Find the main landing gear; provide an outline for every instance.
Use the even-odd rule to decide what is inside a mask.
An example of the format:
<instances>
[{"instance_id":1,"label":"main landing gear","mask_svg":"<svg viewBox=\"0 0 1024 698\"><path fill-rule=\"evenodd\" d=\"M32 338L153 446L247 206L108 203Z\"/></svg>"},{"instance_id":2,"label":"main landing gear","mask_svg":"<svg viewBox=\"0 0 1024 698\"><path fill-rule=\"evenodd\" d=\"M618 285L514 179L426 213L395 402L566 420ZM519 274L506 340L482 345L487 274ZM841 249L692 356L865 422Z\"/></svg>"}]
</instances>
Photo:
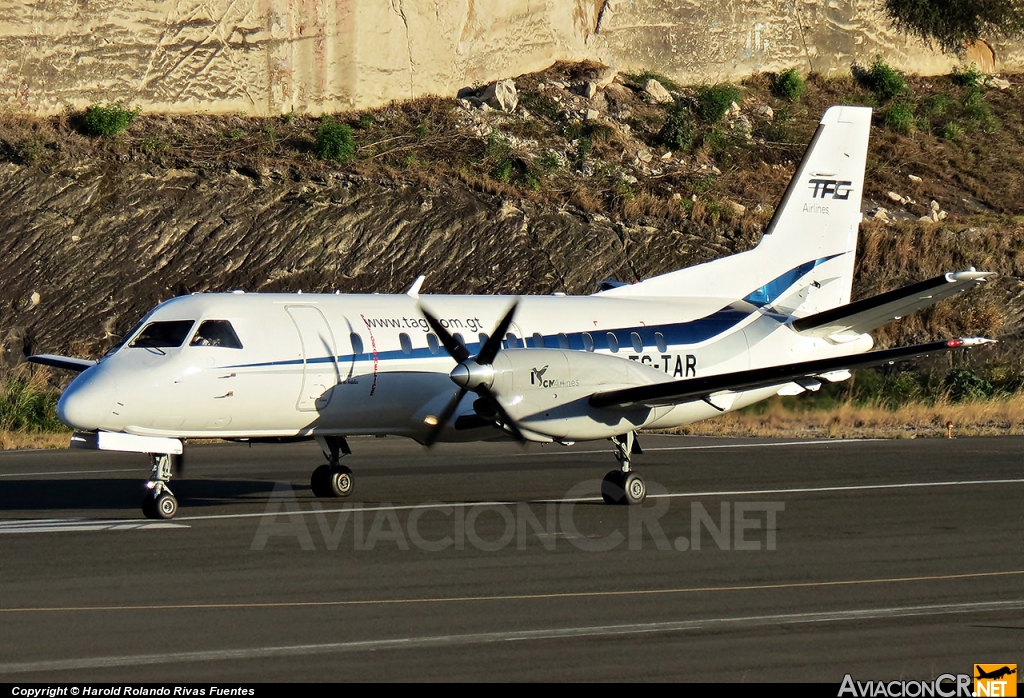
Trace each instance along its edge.
<instances>
[{"instance_id":1,"label":"main landing gear","mask_svg":"<svg viewBox=\"0 0 1024 698\"><path fill-rule=\"evenodd\" d=\"M146 485L147 491L142 500L142 511L147 519L170 519L174 517L178 508L178 502L167 484L172 477L172 456L167 454L150 454L152 465L152 474Z\"/></svg>"},{"instance_id":2,"label":"main landing gear","mask_svg":"<svg viewBox=\"0 0 1024 698\"><path fill-rule=\"evenodd\" d=\"M347 467L340 464L340 456L352 454L345 437L315 437L330 462L316 468L311 475L310 484L314 495L318 497L347 497L353 492L353 478L352 471Z\"/></svg>"},{"instance_id":3,"label":"main landing gear","mask_svg":"<svg viewBox=\"0 0 1024 698\"><path fill-rule=\"evenodd\" d=\"M620 469L611 471L603 479L601 489L602 498L606 504L626 504L633 505L642 503L646 496L646 486L644 481L638 473L632 471L630 465L630 456L643 454L634 431L626 434L610 438L616 448L614 454L620 465Z\"/></svg>"}]
</instances>

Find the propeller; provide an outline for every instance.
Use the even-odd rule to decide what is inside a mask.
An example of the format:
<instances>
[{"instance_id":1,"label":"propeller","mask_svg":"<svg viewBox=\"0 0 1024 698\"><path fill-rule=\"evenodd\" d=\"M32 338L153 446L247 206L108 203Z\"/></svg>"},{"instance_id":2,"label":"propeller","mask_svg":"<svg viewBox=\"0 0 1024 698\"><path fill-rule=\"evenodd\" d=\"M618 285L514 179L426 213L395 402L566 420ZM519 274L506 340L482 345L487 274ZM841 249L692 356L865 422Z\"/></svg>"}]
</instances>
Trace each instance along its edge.
<instances>
[{"instance_id":1,"label":"propeller","mask_svg":"<svg viewBox=\"0 0 1024 698\"><path fill-rule=\"evenodd\" d=\"M424 440L424 445L432 446L436 441L466 394L471 391L480 396L493 411L497 418L519 443L525 443L526 439L519 427L501 404L491 387L495 373L492 364L501 349L502 340L511 324L518 305L518 300L510 308L474 358L459 338L449 333L434 316L421 306L420 311L451 357L458 363L450 374L450 378L460 388L438 416L430 415L424 420L431 428Z\"/></svg>"}]
</instances>

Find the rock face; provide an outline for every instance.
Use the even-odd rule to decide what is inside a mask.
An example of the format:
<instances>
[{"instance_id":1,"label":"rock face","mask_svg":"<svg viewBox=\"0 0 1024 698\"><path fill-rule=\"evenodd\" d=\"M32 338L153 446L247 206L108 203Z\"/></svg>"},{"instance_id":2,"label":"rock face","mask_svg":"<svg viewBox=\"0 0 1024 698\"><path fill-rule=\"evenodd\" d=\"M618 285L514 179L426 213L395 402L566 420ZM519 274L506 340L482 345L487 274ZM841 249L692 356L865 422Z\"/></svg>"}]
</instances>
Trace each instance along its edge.
<instances>
[{"instance_id":1,"label":"rock face","mask_svg":"<svg viewBox=\"0 0 1024 698\"><path fill-rule=\"evenodd\" d=\"M900 69L923 73L948 72L955 61L895 32L873 2L739 0L726 3L649 0L454 0L442 2L415 0L91 0L87 3L43 0L0 0L0 105L37 114L52 114L102 101L126 100L148 111L188 113L196 111L261 115L326 112L367 107L430 94L450 95L463 88L542 69L558 60L595 60L620 71L656 70L688 84L742 78L757 70L779 70L793 65L819 72L848 71L852 62L868 63L879 53ZM1021 43L972 46L969 57L987 71L1024 68Z\"/></svg>"},{"instance_id":2,"label":"rock face","mask_svg":"<svg viewBox=\"0 0 1024 698\"><path fill-rule=\"evenodd\" d=\"M80 356L98 356L158 302L193 291L404 292L420 273L428 275L422 293L593 293L599 279L634 280L729 253L743 241L726 237L710 239L674 230L612 223L606 218L516 203L454 185L429 188L337 174L312 180L287 171L248 176L229 170L161 169L145 163L112 163L107 161L54 171L45 168L0 164L0 268L0 366L16 364L31 352L68 352Z\"/></svg>"}]
</instances>

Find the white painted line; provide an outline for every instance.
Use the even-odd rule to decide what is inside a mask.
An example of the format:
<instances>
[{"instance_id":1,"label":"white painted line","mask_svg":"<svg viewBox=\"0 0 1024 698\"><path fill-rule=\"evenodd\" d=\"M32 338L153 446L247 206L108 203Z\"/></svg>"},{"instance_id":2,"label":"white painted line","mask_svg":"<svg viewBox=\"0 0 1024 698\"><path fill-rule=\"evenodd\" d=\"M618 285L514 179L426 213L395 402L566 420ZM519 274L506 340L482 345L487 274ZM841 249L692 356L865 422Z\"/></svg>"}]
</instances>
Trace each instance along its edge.
<instances>
[{"instance_id":1,"label":"white painted line","mask_svg":"<svg viewBox=\"0 0 1024 698\"><path fill-rule=\"evenodd\" d=\"M0 674L10 674L230 660L247 660L273 657L374 651L395 649L404 650L435 647L596 637L606 637L754 627L783 624L819 623L1006 611L1024 609L1024 600L899 607L737 617L720 617L694 620L476 633L310 644L199 651L0 663Z\"/></svg>"},{"instance_id":2,"label":"white painted line","mask_svg":"<svg viewBox=\"0 0 1024 698\"><path fill-rule=\"evenodd\" d=\"M881 484L868 485L834 486L749 490L730 490L686 493L671 493L656 495L648 495L648 498L688 498L734 496L750 496L880 490L940 487L1017 484L1024 483L1024 478L1005 479ZM382 510L399 511L440 508L444 507L461 508L480 506L506 506L519 504L514 500L468 502L433 502L405 505L356 506L326 509L272 512L269 516L309 515L364 511L369 512ZM192 521L258 518L268 515L265 511L234 514L215 514L177 517L175 521ZM600 502L603 498L596 496L567 499L526 500L525 504L555 504Z\"/></svg>"},{"instance_id":3,"label":"white painted line","mask_svg":"<svg viewBox=\"0 0 1024 698\"><path fill-rule=\"evenodd\" d=\"M0 473L0 477L27 477L61 475L94 474L99 473L132 472L137 472L142 473L146 470L143 466L138 468L105 469L103 470L84 470L62 471L52 471L19 473Z\"/></svg>"},{"instance_id":4,"label":"white painted line","mask_svg":"<svg viewBox=\"0 0 1024 698\"><path fill-rule=\"evenodd\" d=\"M83 532L106 531L141 530L168 529L166 528L183 529L191 528L187 525L161 521L135 520L91 520L79 518L59 520L50 519L44 520L13 520L0 522L0 535L9 534Z\"/></svg>"}]
</instances>

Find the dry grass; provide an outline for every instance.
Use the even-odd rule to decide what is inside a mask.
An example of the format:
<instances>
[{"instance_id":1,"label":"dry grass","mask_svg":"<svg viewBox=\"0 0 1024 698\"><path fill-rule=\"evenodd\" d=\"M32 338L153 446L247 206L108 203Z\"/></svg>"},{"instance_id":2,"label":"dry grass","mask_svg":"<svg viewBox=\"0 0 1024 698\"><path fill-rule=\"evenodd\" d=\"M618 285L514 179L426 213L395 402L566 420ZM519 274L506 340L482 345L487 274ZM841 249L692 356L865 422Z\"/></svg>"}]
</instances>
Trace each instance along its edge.
<instances>
[{"instance_id":1,"label":"dry grass","mask_svg":"<svg viewBox=\"0 0 1024 698\"><path fill-rule=\"evenodd\" d=\"M673 432L688 435L714 435L774 437L885 438L944 438L947 434L945 423L952 420L954 436L1024 435L1024 395L1016 395L1007 399L955 404L942 401L932 405L918 403L905 405L893 411L881 407L844 405L835 410L803 412L787 409L778 401L771 403L762 414L745 411L730 413L718 418L682 427Z\"/></svg>"},{"instance_id":2,"label":"dry grass","mask_svg":"<svg viewBox=\"0 0 1024 698\"><path fill-rule=\"evenodd\" d=\"M15 431L0 431L0 450L47 449L61 449L69 447L71 433L31 433Z\"/></svg>"}]
</instances>

